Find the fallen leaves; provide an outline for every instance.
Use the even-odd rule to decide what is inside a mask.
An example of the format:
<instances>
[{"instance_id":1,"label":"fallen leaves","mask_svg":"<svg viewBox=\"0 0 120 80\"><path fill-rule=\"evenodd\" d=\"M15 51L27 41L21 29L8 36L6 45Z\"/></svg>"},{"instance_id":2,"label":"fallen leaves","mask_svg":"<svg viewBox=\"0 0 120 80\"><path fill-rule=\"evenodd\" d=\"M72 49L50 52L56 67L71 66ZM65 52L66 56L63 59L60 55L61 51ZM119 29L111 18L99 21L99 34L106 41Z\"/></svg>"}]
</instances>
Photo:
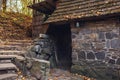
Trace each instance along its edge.
<instances>
[{"instance_id":1,"label":"fallen leaves","mask_svg":"<svg viewBox=\"0 0 120 80\"><path fill-rule=\"evenodd\" d=\"M8 12L4 13L1 13L0 16L0 39L4 40L9 39L22 39L29 38L28 34L31 34L33 32L30 32L32 19L31 17L18 13ZM29 29L29 33L28 31Z\"/></svg>"},{"instance_id":2,"label":"fallen leaves","mask_svg":"<svg viewBox=\"0 0 120 80\"><path fill-rule=\"evenodd\" d=\"M96 80L94 78L90 78L82 75L76 74L78 73L74 74L73 74L67 71L56 69L51 71L53 72L51 73L50 74L48 78L48 80Z\"/></svg>"}]
</instances>

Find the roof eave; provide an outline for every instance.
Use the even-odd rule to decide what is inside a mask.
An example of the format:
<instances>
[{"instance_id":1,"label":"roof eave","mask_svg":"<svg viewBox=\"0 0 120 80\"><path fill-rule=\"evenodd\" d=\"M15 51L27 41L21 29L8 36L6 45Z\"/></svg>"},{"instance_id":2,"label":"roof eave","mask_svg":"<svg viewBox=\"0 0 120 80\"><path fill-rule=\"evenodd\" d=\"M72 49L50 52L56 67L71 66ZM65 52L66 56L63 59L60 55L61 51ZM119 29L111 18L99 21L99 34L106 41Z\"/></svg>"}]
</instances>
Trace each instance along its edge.
<instances>
[{"instance_id":1,"label":"roof eave","mask_svg":"<svg viewBox=\"0 0 120 80\"><path fill-rule=\"evenodd\" d=\"M83 21L94 20L103 19L107 18L116 17L120 16L120 12L116 13L108 14L103 15L95 16L84 17L78 18L69 19L56 21L47 21L42 24L56 24L69 22L76 21Z\"/></svg>"},{"instance_id":2,"label":"roof eave","mask_svg":"<svg viewBox=\"0 0 120 80\"><path fill-rule=\"evenodd\" d=\"M46 14L50 14L53 13L53 12L55 9L57 7L52 4L46 1L41 1L43 2L36 3L32 5L27 6L32 9Z\"/></svg>"}]
</instances>

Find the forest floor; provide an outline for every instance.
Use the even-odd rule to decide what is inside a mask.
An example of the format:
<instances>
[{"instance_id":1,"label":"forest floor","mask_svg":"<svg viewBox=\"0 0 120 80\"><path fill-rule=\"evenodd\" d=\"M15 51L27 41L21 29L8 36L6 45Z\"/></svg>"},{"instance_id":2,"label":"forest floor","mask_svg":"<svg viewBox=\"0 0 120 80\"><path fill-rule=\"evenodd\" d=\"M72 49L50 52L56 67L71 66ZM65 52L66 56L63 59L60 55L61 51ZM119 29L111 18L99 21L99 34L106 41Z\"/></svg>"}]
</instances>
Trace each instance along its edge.
<instances>
[{"instance_id":1,"label":"forest floor","mask_svg":"<svg viewBox=\"0 0 120 80\"><path fill-rule=\"evenodd\" d=\"M73 74L68 71L58 69L54 69L50 74L50 76L48 76L48 80L95 80L95 79L84 76L76 74Z\"/></svg>"},{"instance_id":2,"label":"forest floor","mask_svg":"<svg viewBox=\"0 0 120 80\"><path fill-rule=\"evenodd\" d=\"M50 73L48 74L50 75L44 76L40 76L39 74L39 78L34 78L36 77L31 76L23 77L25 76L20 75L16 78L19 80L95 80L97 79L87 77L82 75L74 74L69 72L69 71L58 69L52 69ZM18 73L19 73L19 72L18 71Z\"/></svg>"},{"instance_id":3,"label":"forest floor","mask_svg":"<svg viewBox=\"0 0 120 80\"><path fill-rule=\"evenodd\" d=\"M23 39L21 40L26 39L30 39L32 34L31 27L32 18L28 16L18 13L8 12L4 12L6 13L0 13L0 40L15 39L20 40L18 39Z\"/></svg>"}]
</instances>

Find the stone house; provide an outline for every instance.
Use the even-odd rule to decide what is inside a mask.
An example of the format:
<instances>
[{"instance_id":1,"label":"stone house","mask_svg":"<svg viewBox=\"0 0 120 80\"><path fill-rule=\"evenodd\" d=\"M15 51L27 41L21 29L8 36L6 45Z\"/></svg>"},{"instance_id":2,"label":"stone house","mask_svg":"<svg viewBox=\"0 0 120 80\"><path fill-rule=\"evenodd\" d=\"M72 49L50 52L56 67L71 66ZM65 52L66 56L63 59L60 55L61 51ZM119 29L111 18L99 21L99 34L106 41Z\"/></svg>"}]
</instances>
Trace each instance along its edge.
<instances>
[{"instance_id":1,"label":"stone house","mask_svg":"<svg viewBox=\"0 0 120 80\"><path fill-rule=\"evenodd\" d=\"M55 42L57 49L57 56L59 61L58 65L61 69L63 67L67 69L71 69L71 71L77 73L91 77L99 78L97 79L100 80L119 80L120 78L120 49L120 0L46 0L39 3L34 4L30 6L29 7L34 9L33 22L33 36L37 37L40 33L49 35Z\"/></svg>"}]
</instances>

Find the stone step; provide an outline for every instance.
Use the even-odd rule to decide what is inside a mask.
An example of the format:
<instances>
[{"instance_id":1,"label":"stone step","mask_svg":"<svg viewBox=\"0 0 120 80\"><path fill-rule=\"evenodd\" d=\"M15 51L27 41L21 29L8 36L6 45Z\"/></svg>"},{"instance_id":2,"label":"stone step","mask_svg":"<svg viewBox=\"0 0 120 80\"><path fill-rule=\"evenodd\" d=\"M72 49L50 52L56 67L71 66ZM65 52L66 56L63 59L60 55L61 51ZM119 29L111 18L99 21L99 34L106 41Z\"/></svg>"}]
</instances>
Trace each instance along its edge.
<instances>
[{"instance_id":1,"label":"stone step","mask_svg":"<svg viewBox=\"0 0 120 80\"><path fill-rule=\"evenodd\" d=\"M6 43L1 43L1 45L5 45L16 46L27 46L31 45L31 43L27 43L15 42L4 42Z\"/></svg>"},{"instance_id":2,"label":"stone step","mask_svg":"<svg viewBox=\"0 0 120 80\"><path fill-rule=\"evenodd\" d=\"M0 80L10 80L11 77L12 78L16 79L18 75L17 74L13 74L9 73L10 74L1 74L0 76ZM11 79L11 80L12 80L13 79Z\"/></svg>"},{"instance_id":3,"label":"stone step","mask_svg":"<svg viewBox=\"0 0 120 80\"><path fill-rule=\"evenodd\" d=\"M9 40L9 42L19 42L26 43L30 43L34 41L32 40Z\"/></svg>"},{"instance_id":4,"label":"stone step","mask_svg":"<svg viewBox=\"0 0 120 80\"><path fill-rule=\"evenodd\" d=\"M13 62L9 59L0 59L0 63L10 63Z\"/></svg>"},{"instance_id":5,"label":"stone step","mask_svg":"<svg viewBox=\"0 0 120 80\"><path fill-rule=\"evenodd\" d=\"M17 54L18 55L25 54L27 52L25 51L21 51L11 50L3 51L5 50L1 51L0 50L0 54L3 55L13 55Z\"/></svg>"},{"instance_id":6,"label":"stone step","mask_svg":"<svg viewBox=\"0 0 120 80\"><path fill-rule=\"evenodd\" d=\"M16 51L24 50L24 48L20 46L15 45L17 46L4 45L1 45L0 48L0 50L18 50Z\"/></svg>"},{"instance_id":7,"label":"stone step","mask_svg":"<svg viewBox=\"0 0 120 80\"><path fill-rule=\"evenodd\" d=\"M17 70L16 64L15 66L13 63L1 63L0 66L0 71L7 70Z\"/></svg>"},{"instance_id":8,"label":"stone step","mask_svg":"<svg viewBox=\"0 0 120 80\"><path fill-rule=\"evenodd\" d=\"M13 73L17 73L17 69L3 69L5 70L0 70L0 76L2 74Z\"/></svg>"},{"instance_id":9,"label":"stone step","mask_svg":"<svg viewBox=\"0 0 120 80\"><path fill-rule=\"evenodd\" d=\"M21 56L15 55L0 55L0 60L10 60L15 58L19 60L23 60L21 61L25 60L25 58Z\"/></svg>"}]
</instances>

